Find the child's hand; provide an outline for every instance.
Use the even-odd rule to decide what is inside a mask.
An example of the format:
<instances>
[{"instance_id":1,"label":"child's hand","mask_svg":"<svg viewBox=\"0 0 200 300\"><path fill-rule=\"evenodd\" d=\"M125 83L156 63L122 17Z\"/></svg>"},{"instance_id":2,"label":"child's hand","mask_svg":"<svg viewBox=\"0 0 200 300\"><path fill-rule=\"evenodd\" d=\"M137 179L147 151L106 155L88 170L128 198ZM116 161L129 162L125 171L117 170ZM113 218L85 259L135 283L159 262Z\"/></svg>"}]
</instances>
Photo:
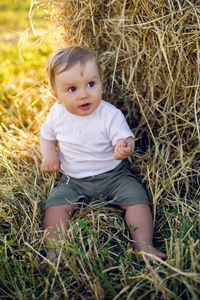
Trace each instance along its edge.
<instances>
[{"instance_id":1,"label":"child's hand","mask_svg":"<svg viewBox=\"0 0 200 300\"><path fill-rule=\"evenodd\" d=\"M134 149L134 140L131 136L130 138L124 139L119 140L115 146L114 150L114 154L113 155L114 159L118 160L122 160L128 158L132 153Z\"/></svg>"},{"instance_id":2,"label":"child's hand","mask_svg":"<svg viewBox=\"0 0 200 300\"><path fill-rule=\"evenodd\" d=\"M60 161L59 156L57 152L49 152L44 158L43 156L42 163L42 168L44 172L57 172L59 170L60 166Z\"/></svg>"}]
</instances>

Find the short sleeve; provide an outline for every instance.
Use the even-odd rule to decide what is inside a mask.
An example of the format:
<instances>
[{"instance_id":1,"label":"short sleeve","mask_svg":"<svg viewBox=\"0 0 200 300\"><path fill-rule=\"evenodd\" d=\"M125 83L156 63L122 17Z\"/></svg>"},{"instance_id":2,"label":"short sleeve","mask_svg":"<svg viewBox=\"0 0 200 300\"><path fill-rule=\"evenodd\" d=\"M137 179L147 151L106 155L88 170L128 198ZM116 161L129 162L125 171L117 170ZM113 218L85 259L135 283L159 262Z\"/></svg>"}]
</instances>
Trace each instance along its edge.
<instances>
[{"instance_id":1,"label":"short sleeve","mask_svg":"<svg viewBox=\"0 0 200 300\"><path fill-rule=\"evenodd\" d=\"M118 140L127 138L128 137L135 137L133 133L130 129L124 116L122 112L118 109L117 109L111 114L110 114L107 124L107 132L110 139L112 143L112 146L115 146Z\"/></svg>"},{"instance_id":2,"label":"short sleeve","mask_svg":"<svg viewBox=\"0 0 200 300\"><path fill-rule=\"evenodd\" d=\"M42 125L40 133L41 133L42 137L48 140L56 140L56 136L54 128L55 122L54 118L53 117L53 108L52 108L43 125Z\"/></svg>"}]
</instances>

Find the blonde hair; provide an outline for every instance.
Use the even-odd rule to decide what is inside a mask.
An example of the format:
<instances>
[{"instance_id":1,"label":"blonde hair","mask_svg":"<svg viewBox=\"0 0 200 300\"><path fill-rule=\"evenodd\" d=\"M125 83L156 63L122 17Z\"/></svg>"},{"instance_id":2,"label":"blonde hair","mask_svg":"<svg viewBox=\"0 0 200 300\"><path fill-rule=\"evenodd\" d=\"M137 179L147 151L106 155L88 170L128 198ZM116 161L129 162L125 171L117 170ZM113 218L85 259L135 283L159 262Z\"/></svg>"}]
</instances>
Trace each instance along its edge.
<instances>
[{"instance_id":1,"label":"blonde hair","mask_svg":"<svg viewBox=\"0 0 200 300\"><path fill-rule=\"evenodd\" d=\"M54 51L50 57L47 69L50 82L52 88L55 88L55 78L56 74L58 74L69 69L79 62L83 66L87 61L91 60L95 60L96 63L98 67L98 65L95 54L89 49L87 47L81 46L69 46L71 47L62 48ZM58 68L63 64L63 68L58 72Z\"/></svg>"}]
</instances>

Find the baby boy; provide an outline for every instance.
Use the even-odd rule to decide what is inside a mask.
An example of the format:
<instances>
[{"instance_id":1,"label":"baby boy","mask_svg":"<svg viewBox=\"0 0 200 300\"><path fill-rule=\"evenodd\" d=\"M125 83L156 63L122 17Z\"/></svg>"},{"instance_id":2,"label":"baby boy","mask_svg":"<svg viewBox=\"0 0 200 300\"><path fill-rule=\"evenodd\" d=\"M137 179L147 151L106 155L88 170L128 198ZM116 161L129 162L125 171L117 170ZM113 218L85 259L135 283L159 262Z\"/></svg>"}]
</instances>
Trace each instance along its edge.
<instances>
[{"instance_id":1,"label":"baby boy","mask_svg":"<svg viewBox=\"0 0 200 300\"><path fill-rule=\"evenodd\" d=\"M41 129L41 136L40 140L42 156L42 167L45 172L56 172L61 168L63 175L58 184L51 192L46 201L44 227L48 232L48 239L52 241L59 240L56 231L68 228L71 215L78 207L77 203L84 201L89 202L92 198L108 201L125 211L125 218L133 243L134 249L138 252L150 253L161 259L165 258L165 254L156 249L152 243L153 234L152 217L148 197L143 187L131 174L128 170L126 160L134 151L134 136L127 123L124 116L120 110L102 99L102 84L97 61L94 53L84 46L73 46L54 51L49 61L48 71L52 92L57 101L53 106L46 120ZM57 251L52 247L48 249L48 258L53 261Z\"/></svg>"}]
</instances>

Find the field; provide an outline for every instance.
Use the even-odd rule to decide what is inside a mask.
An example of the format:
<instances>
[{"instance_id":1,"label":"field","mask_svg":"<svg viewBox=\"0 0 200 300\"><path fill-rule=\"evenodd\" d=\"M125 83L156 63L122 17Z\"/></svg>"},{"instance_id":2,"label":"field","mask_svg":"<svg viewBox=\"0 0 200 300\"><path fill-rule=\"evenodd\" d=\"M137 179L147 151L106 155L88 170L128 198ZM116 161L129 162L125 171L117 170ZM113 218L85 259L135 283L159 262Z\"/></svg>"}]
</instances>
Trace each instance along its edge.
<instances>
[{"instance_id":1,"label":"field","mask_svg":"<svg viewBox=\"0 0 200 300\"><path fill-rule=\"evenodd\" d=\"M56 181L55 175L45 175L41 169L41 158L38 139L40 128L53 102L49 92L46 71L46 65L49 54L60 42L49 27L47 19L49 15L44 6L44 2L39 3L30 10L31 1L2 0L0 4L0 122L0 173L1 177L0 190L0 299L92 299L120 299L124 300L155 299L187 299L197 300L199 296L200 271L199 260L200 256L199 233L199 162L194 170L187 169L187 173L180 172L180 186L185 177L184 193L178 195L179 181L174 182L169 169L170 192L162 198L166 186L160 184L164 172L161 165L156 169L156 157L153 163L155 170L152 181L154 205L155 237L154 242L159 249L167 252L167 260L144 264L135 258L122 212L116 208L106 207L99 198L86 207L82 207L73 217L66 239L59 243L60 254L57 265L50 268L44 268L41 263L45 255L45 249L43 225L43 202ZM187 166L189 155L186 162L180 153L183 165ZM194 157L198 157L200 151L195 147ZM137 149L136 155L140 159L140 150ZM163 160L168 154L163 152ZM142 177L151 175L150 171Z\"/></svg>"}]
</instances>

